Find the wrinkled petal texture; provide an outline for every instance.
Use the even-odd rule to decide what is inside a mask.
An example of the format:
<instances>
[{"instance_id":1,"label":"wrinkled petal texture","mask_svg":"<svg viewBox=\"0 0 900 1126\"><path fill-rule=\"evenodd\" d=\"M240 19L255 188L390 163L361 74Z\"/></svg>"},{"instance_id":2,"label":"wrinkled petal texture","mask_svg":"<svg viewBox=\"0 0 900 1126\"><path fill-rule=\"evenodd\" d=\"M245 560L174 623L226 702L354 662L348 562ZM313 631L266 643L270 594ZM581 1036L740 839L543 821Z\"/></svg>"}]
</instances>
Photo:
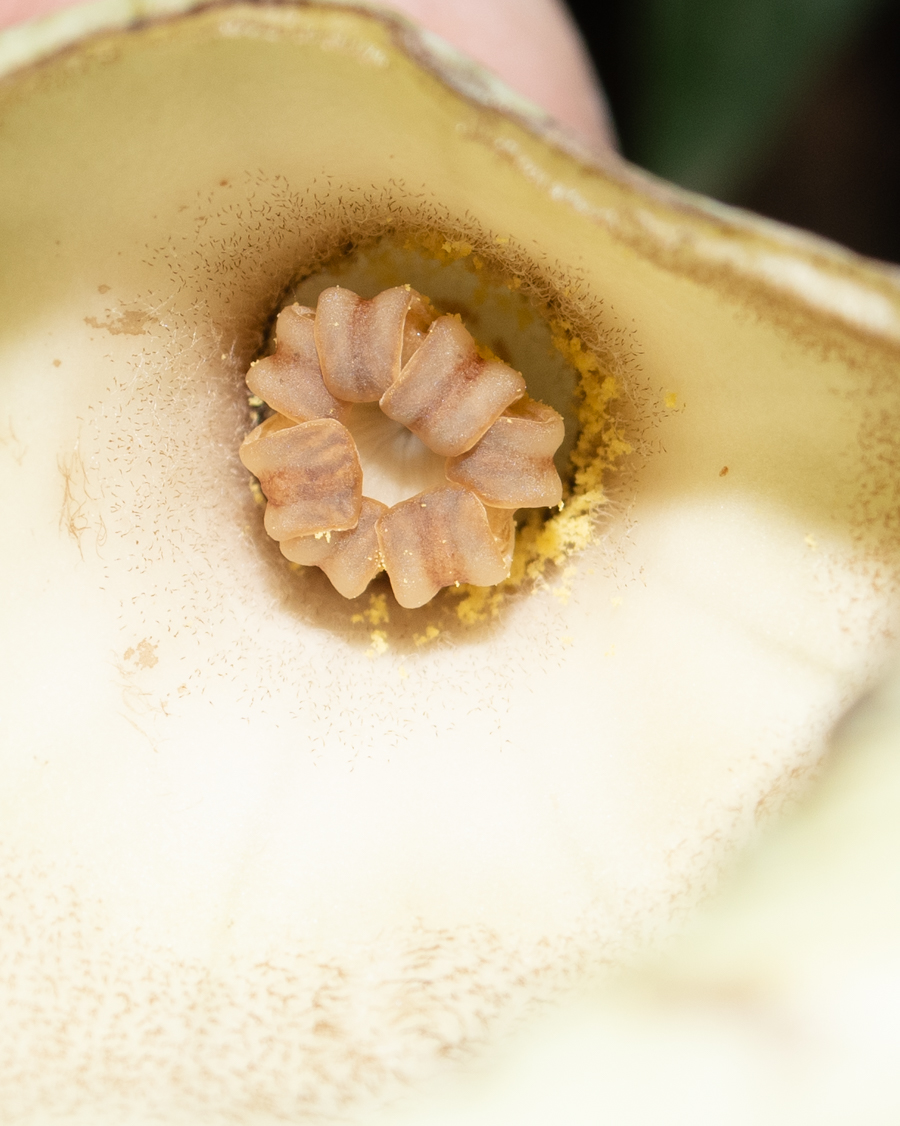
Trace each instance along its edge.
<instances>
[{"instance_id":1,"label":"wrinkled petal texture","mask_svg":"<svg viewBox=\"0 0 900 1126\"><path fill-rule=\"evenodd\" d=\"M332 287L321 295L317 309L315 336L325 384L333 395L348 402L373 402L379 400L399 376L405 344L408 351L414 350L420 340L415 326L427 320L427 312L418 294L406 287L397 287L384 291L371 300L366 300L341 287ZM405 330L408 318L410 322L410 339L407 345ZM414 304L416 308L412 317L407 317Z\"/></svg>"},{"instance_id":2,"label":"wrinkled petal texture","mask_svg":"<svg viewBox=\"0 0 900 1126\"><path fill-rule=\"evenodd\" d=\"M489 587L508 576L509 569L489 523L485 508L470 491L458 486L448 485L419 495L396 505L378 521L377 529L382 552L396 598L402 607L413 608L426 604L442 587L461 581Z\"/></svg>"},{"instance_id":3,"label":"wrinkled petal texture","mask_svg":"<svg viewBox=\"0 0 900 1126\"><path fill-rule=\"evenodd\" d=\"M344 422L349 412L349 406L336 397L325 387L314 336L315 311L298 305L286 307L279 315L276 328L278 347L274 354L255 363L245 379L250 390L274 410L296 422L304 422L324 418L333 418Z\"/></svg>"},{"instance_id":4,"label":"wrinkled petal texture","mask_svg":"<svg viewBox=\"0 0 900 1126\"><path fill-rule=\"evenodd\" d=\"M485 504L501 508L557 506L562 498L562 484L552 459L564 436L564 424L557 412L543 403L524 398L511 406L489 429L473 449L448 461L447 474L449 480L471 488Z\"/></svg>"},{"instance_id":5,"label":"wrinkled petal texture","mask_svg":"<svg viewBox=\"0 0 900 1126\"><path fill-rule=\"evenodd\" d=\"M525 381L503 362L483 360L478 354L474 341L461 323L450 315L436 320L422 344L394 384L386 390L380 401L382 409L387 416L405 425L436 453L446 456L459 455L472 448L509 405L525 393Z\"/></svg>"},{"instance_id":6,"label":"wrinkled petal texture","mask_svg":"<svg viewBox=\"0 0 900 1126\"><path fill-rule=\"evenodd\" d=\"M363 497L359 520L355 528L345 531L302 537L283 542L281 546L282 553L290 560L299 564L319 566L329 578L336 590L349 600L361 594L382 567L380 549L376 532L376 525L381 515L388 511L388 506L370 498Z\"/></svg>"},{"instance_id":7,"label":"wrinkled petal texture","mask_svg":"<svg viewBox=\"0 0 900 1126\"><path fill-rule=\"evenodd\" d=\"M334 420L322 419L285 427L278 415L255 429L244 441L240 452L244 463L257 477L268 501L265 517L265 529L273 539L282 540L327 530L344 530L355 527L360 515L362 491L362 472L355 446L347 429Z\"/></svg>"}]
</instances>

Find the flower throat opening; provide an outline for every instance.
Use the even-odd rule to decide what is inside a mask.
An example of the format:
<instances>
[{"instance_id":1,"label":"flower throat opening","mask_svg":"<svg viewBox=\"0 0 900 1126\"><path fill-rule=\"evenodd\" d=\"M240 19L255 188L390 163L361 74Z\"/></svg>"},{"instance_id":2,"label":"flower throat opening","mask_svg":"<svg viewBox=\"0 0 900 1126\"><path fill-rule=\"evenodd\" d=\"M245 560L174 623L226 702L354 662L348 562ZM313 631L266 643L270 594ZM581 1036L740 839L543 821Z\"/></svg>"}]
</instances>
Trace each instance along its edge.
<instances>
[{"instance_id":1,"label":"flower throat opening","mask_svg":"<svg viewBox=\"0 0 900 1126\"><path fill-rule=\"evenodd\" d=\"M320 568L343 597L356 599L383 570L400 606L410 609L426 605L441 589L495 595L541 572L559 551L546 529L564 506L564 476L571 492L570 455L577 437L580 375L552 327L518 290L516 278L500 286L474 255L444 244L444 253L429 258L418 248L381 242L312 274L292 287L277 318L266 355L252 363L246 381L264 421L245 438L239 453L266 497L265 528L292 564ZM406 274L419 284L395 283ZM517 514L523 533L517 546Z\"/></svg>"}]
</instances>

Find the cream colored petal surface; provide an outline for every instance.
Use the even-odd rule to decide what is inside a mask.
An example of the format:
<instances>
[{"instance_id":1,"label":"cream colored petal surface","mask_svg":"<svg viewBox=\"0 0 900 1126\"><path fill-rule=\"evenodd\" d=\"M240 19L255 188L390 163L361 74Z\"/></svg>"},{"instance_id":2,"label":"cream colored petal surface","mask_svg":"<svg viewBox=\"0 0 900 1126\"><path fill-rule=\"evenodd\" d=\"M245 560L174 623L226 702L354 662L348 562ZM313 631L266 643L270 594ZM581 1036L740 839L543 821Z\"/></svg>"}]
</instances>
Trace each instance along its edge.
<instances>
[{"instance_id":1,"label":"cream colored petal surface","mask_svg":"<svg viewBox=\"0 0 900 1126\"><path fill-rule=\"evenodd\" d=\"M478 355L474 341L463 325L450 315L434 322L424 342L380 401L384 414L406 426L436 453L445 456L460 454L474 445L510 403L524 394L525 384L521 376L501 361L485 361Z\"/></svg>"},{"instance_id":2,"label":"cream colored petal surface","mask_svg":"<svg viewBox=\"0 0 900 1126\"><path fill-rule=\"evenodd\" d=\"M900 834L896 813L900 792L900 679L895 671L891 681L860 706L839 729L821 778L805 802L749 855L666 955L645 960L617 981L542 1019L536 1028L496 1053L491 1062L432 1089L428 1098L376 1118L372 1126L544 1126L549 1120L573 1123L615 1122L618 1126L655 1126L659 1123L758 1126L840 1126L856 1122L892 1124L900 1118L896 1065L900 1042Z\"/></svg>"},{"instance_id":3,"label":"cream colored petal surface","mask_svg":"<svg viewBox=\"0 0 900 1126\"><path fill-rule=\"evenodd\" d=\"M501 508L556 506L562 498L562 484L553 459L565 435L564 421L556 411L542 403L527 398L509 407L470 451L448 461L447 476L449 480L473 489L485 504Z\"/></svg>"},{"instance_id":4,"label":"cream colored petal surface","mask_svg":"<svg viewBox=\"0 0 900 1126\"><path fill-rule=\"evenodd\" d=\"M378 520L377 532L384 562L396 598L401 607L414 608L424 605L442 588L457 583L469 583L479 586L490 586L503 580L509 572L509 561L504 559L482 504L469 490L452 485L422 493L396 505Z\"/></svg>"},{"instance_id":5,"label":"cream colored petal surface","mask_svg":"<svg viewBox=\"0 0 900 1126\"><path fill-rule=\"evenodd\" d=\"M362 490L362 472L354 443L348 431L338 421L326 419L285 426L281 417L275 416L252 431L244 440L240 449L241 461L258 479L266 499L265 530L273 539L284 540L313 533L353 528L359 518Z\"/></svg>"},{"instance_id":6,"label":"cream colored petal surface","mask_svg":"<svg viewBox=\"0 0 900 1126\"><path fill-rule=\"evenodd\" d=\"M333 418L343 423L346 419L350 407L334 397L325 387L319 365L314 336L314 311L298 305L286 307L278 316L276 330L277 347L274 354L254 363L247 374L247 387L275 410L297 422L304 422L322 418Z\"/></svg>"}]
</instances>

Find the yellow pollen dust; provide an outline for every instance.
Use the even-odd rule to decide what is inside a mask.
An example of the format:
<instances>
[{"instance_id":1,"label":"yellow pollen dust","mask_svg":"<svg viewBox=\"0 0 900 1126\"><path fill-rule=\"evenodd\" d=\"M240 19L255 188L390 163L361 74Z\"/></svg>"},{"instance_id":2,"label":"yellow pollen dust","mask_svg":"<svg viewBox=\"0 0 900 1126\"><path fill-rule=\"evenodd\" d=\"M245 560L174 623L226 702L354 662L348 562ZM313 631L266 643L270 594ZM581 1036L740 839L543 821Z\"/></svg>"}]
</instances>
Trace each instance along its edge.
<instances>
[{"instance_id":1,"label":"yellow pollen dust","mask_svg":"<svg viewBox=\"0 0 900 1126\"><path fill-rule=\"evenodd\" d=\"M526 581L541 580L550 565L558 567L590 545L595 537L598 511L608 502L603 487L604 478L632 448L611 413L611 404L619 395L619 383L580 338L572 322L563 317L550 321L552 343L575 368L579 377L578 389L580 433L571 457L574 474L571 493L550 518L545 520L536 512L530 512L517 534L511 571L508 578L494 587L462 586L464 596L455 609L462 624L474 625L498 615L505 596ZM568 599L576 569L571 563L565 570L562 583L552 591L563 603Z\"/></svg>"}]
</instances>

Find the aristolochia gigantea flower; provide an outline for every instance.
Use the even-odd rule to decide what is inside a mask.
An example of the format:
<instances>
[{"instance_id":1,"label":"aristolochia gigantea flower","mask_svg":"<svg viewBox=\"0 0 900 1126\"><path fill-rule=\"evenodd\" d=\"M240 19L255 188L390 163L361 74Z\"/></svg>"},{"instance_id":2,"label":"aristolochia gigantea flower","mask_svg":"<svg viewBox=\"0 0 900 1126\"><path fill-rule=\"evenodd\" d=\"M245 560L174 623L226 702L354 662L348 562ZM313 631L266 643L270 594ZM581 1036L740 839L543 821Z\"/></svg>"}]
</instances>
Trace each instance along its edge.
<instances>
[{"instance_id":1,"label":"aristolochia gigantea flower","mask_svg":"<svg viewBox=\"0 0 900 1126\"><path fill-rule=\"evenodd\" d=\"M142 2L107 0L0 38L0 429L4 666L0 684L0 1119L106 1124L359 1120L569 991L665 937L715 881L728 856L815 774L834 723L880 674L900 628L900 290L894 273L836 248L665 187L610 157L601 163L485 74L404 23L353 5ZM265 521L239 450L269 496ZM454 356L477 375L471 403Z\"/></svg>"}]
</instances>

